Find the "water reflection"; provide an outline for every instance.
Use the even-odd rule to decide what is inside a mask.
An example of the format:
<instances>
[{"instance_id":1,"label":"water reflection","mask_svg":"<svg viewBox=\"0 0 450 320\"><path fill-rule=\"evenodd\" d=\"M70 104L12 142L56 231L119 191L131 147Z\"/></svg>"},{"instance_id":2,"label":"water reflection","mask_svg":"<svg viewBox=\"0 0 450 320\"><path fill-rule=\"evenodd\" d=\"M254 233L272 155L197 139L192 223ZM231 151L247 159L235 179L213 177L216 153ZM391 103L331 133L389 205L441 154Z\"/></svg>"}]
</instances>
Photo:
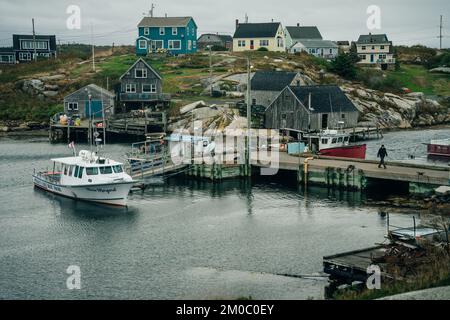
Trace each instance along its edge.
<instances>
[{"instance_id":1,"label":"water reflection","mask_svg":"<svg viewBox=\"0 0 450 320\"><path fill-rule=\"evenodd\" d=\"M80 219L97 220L101 220L106 218L123 217L129 218L137 215L139 212L138 208L132 207L134 206L124 207L112 206L76 200L53 194L37 188L35 188L35 194L39 195L42 198L48 199L54 212L55 216L60 216L66 218L70 217Z\"/></svg>"}]
</instances>

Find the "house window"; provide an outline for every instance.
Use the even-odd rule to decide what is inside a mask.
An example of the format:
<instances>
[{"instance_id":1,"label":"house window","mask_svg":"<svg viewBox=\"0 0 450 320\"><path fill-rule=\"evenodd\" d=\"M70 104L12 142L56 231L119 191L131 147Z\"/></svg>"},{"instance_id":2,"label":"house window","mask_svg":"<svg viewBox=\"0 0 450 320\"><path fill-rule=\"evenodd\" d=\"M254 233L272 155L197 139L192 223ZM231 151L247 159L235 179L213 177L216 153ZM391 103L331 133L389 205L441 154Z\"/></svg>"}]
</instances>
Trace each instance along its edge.
<instances>
[{"instance_id":1,"label":"house window","mask_svg":"<svg viewBox=\"0 0 450 320\"><path fill-rule=\"evenodd\" d=\"M159 34L161 35L165 35L165 28L164 27L160 27L159 30Z\"/></svg>"},{"instance_id":2,"label":"house window","mask_svg":"<svg viewBox=\"0 0 450 320\"><path fill-rule=\"evenodd\" d=\"M162 40L153 40L152 45L152 50L164 49L162 48L164 48L164 41Z\"/></svg>"},{"instance_id":3,"label":"house window","mask_svg":"<svg viewBox=\"0 0 450 320\"><path fill-rule=\"evenodd\" d=\"M191 35L189 34L190 28L186 28L187 30L187 36Z\"/></svg>"},{"instance_id":4,"label":"house window","mask_svg":"<svg viewBox=\"0 0 450 320\"><path fill-rule=\"evenodd\" d=\"M155 93L157 92L156 88L157 90L156 84L143 84L142 91L144 93Z\"/></svg>"},{"instance_id":5,"label":"house window","mask_svg":"<svg viewBox=\"0 0 450 320\"><path fill-rule=\"evenodd\" d=\"M136 69L135 72L135 78L147 78L147 69Z\"/></svg>"},{"instance_id":6,"label":"house window","mask_svg":"<svg viewBox=\"0 0 450 320\"><path fill-rule=\"evenodd\" d=\"M196 49L197 45L197 41L194 40L193 43L193 48Z\"/></svg>"},{"instance_id":7,"label":"house window","mask_svg":"<svg viewBox=\"0 0 450 320\"><path fill-rule=\"evenodd\" d=\"M332 54L333 52L333 50L331 49L329 49L329 53Z\"/></svg>"},{"instance_id":8,"label":"house window","mask_svg":"<svg viewBox=\"0 0 450 320\"><path fill-rule=\"evenodd\" d=\"M238 43L238 47L245 47L246 45L246 41L244 40L239 40Z\"/></svg>"},{"instance_id":9,"label":"house window","mask_svg":"<svg viewBox=\"0 0 450 320\"><path fill-rule=\"evenodd\" d=\"M362 46L361 48L362 50L366 50L366 46Z\"/></svg>"},{"instance_id":10,"label":"house window","mask_svg":"<svg viewBox=\"0 0 450 320\"><path fill-rule=\"evenodd\" d=\"M361 60L365 60L366 59L366 55L359 55L359 57Z\"/></svg>"},{"instance_id":11,"label":"house window","mask_svg":"<svg viewBox=\"0 0 450 320\"><path fill-rule=\"evenodd\" d=\"M79 102L69 102L67 105L67 110L70 111L77 111L79 110L78 103Z\"/></svg>"},{"instance_id":12,"label":"house window","mask_svg":"<svg viewBox=\"0 0 450 320\"><path fill-rule=\"evenodd\" d=\"M279 37L278 39L277 37L277 43L278 47L283 47L284 45L283 38Z\"/></svg>"},{"instance_id":13,"label":"house window","mask_svg":"<svg viewBox=\"0 0 450 320\"><path fill-rule=\"evenodd\" d=\"M144 35L149 35L150 33L149 28L144 28Z\"/></svg>"},{"instance_id":14,"label":"house window","mask_svg":"<svg viewBox=\"0 0 450 320\"><path fill-rule=\"evenodd\" d=\"M169 49L178 50L182 49L181 48L181 41L179 40L169 40L168 45L169 45Z\"/></svg>"},{"instance_id":15,"label":"house window","mask_svg":"<svg viewBox=\"0 0 450 320\"><path fill-rule=\"evenodd\" d=\"M269 44L269 40L260 40L260 46L268 46Z\"/></svg>"},{"instance_id":16,"label":"house window","mask_svg":"<svg viewBox=\"0 0 450 320\"><path fill-rule=\"evenodd\" d=\"M372 50L375 50L375 46L372 46Z\"/></svg>"},{"instance_id":17,"label":"house window","mask_svg":"<svg viewBox=\"0 0 450 320\"><path fill-rule=\"evenodd\" d=\"M188 40L188 49L189 51L192 50L192 40Z\"/></svg>"},{"instance_id":18,"label":"house window","mask_svg":"<svg viewBox=\"0 0 450 320\"><path fill-rule=\"evenodd\" d=\"M147 41L145 40L139 40L139 49L147 49Z\"/></svg>"},{"instance_id":19,"label":"house window","mask_svg":"<svg viewBox=\"0 0 450 320\"><path fill-rule=\"evenodd\" d=\"M8 63L13 62L13 56L11 55L2 55L1 57L0 55L0 60L1 62L5 62Z\"/></svg>"},{"instance_id":20,"label":"house window","mask_svg":"<svg viewBox=\"0 0 450 320\"><path fill-rule=\"evenodd\" d=\"M172 30L172 35L177 35L178 33L178 29L175 27L173 27Z\"/></svg>"},{"instance_id":21,"label":"house window","mask_svg":"<svg viewBox=\"0 0 450 320\"><path fill-rule=\"evenodd\" d=\"M257 103L256 99L252 99L252 105L255 106L256 106L256 101Z\"/></svg>"},{"instance_id":22,"label":"house window","mask_svg":"<svg viewBox=\"0 0 450 320\"><path fill-rule=\"evenodd\" d=\"M384 44L383 46L382 44L380 47L381 50L384 50L385 48Z\"/></svg>"},{"instance_id":23,"label":"house window","mask_svg":"<svg viewBox=\"0 0 450 320\"><path fill-rule=\"evenodd\" d=\"M22 52L20 53L19 54L19 60L30 61L31 61L31 54L26 52L24 52L26 53Z\"/></svg>"},{"instance_id":24,"label":"house window","mask_svg":"<svg viewBox=\"0 0 450 320\"><path fill-rule=\"evenodd\" d=\"M35 45L34 46L35 42L31 40L26 40L28 41L23 41L21 42L22 46L22 49L34 49ZM44 41L36 41L36 49L43 50L49 49L48 48L48 42Z\"/></svg>"},{"instance_id":25,"label":"house window","mask_svg":"<svg viewBox=\"0 0 450 320\"><path fill-rule=\"evenodd\" d=\"M126 93L136 93L136 84L127 84L126 87Z\"/></svg>"}]
</instances>

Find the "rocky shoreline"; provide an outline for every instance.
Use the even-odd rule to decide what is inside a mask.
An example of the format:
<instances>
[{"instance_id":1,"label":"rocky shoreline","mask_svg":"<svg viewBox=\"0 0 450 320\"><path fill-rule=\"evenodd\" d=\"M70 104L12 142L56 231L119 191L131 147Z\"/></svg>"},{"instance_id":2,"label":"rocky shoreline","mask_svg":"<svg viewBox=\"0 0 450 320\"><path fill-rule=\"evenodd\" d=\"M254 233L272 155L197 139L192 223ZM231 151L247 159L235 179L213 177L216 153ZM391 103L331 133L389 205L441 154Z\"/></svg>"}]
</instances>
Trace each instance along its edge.
<instances>
[{"instance_id":1,"label":"rocky shoreline","mask_svg":"<svg viewBox=\"0 0 450 320\"><path fill-rule=\"evenodd\" d=\"M16 133L21 132L38 131L45 130L49 128L49 124L45 122L26 121L20 120L4 120L0 121L0 133Z\"/></svg>"}]
</instances>

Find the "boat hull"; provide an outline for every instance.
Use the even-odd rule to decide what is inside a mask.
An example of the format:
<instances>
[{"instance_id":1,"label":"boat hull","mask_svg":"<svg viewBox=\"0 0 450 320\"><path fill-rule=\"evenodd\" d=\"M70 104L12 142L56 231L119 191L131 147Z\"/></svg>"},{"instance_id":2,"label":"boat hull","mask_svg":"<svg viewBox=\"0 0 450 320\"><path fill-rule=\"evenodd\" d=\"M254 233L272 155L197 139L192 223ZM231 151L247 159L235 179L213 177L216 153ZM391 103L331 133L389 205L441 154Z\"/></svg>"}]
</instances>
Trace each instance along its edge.
<instances>
[{"instance_id":1,"label":"boat hull","mask_svg":"<svg viewBox=\"0 0 450 320\"><path fill-rule=\"evenodd\" d=\"M348 158L357 159L365 159L366 155L367 145L363 144L365 145L356 145L344 146L326 149L320 150L319 153L320 155L334 157Z\"/></svg>"},{"instance_id":2,"label":"boat hull","mask_svg":"<svg viewBox=\"0 0 450 320\"><path fill-rule=\"evenodd\" d=\"M128 195L135 182L128 182L108 184L68 186L59 185L35 175L33 175L33 180L35 187L39 188L52 193L77 200L99 203L117 206L127 206Z\"/></svg>"},{"instance_id":3,"label":"boat hull","mask_svg":"<svg viewBox=\"0 0 450 320\"><path fill-rule=\"evenodd\" d=\"M428 144L427 147L427 151L428 155L433 156L446 157L450 157L450 145L444 145Z\"/></svg>"}]
</instances>

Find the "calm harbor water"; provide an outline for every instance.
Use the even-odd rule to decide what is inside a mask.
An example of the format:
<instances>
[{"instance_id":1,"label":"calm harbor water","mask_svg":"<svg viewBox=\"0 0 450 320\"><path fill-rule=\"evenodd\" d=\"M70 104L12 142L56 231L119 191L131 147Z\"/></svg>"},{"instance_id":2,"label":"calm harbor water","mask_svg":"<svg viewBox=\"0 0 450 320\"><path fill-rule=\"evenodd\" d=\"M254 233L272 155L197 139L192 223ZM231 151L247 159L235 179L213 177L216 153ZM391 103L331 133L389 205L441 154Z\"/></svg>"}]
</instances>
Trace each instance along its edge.
<instances>
[{"instance_id":1,"label":"calm harbor water","mask_svg":"<svg viewBox=\"0 0 450 320\"><path fill-rule=\"evenodd\" d=\"M256 299L293 299L322 298L325 281L318 279L303 279L280 276L278 274L311 275L321 271L323 256L373 245L384 240L386 221L379 213L379 208L360 203L364 195L356 193L328 193L326 189L316 188L303 192L287 177L262 181L258 179L251 182L236 179L219 184L175 178L130 196L129 209L116 209L64 199L33 189L31 177L34 168L41 169L49 165L48 158L66 156L70 153L65 145L51 145L43 138L14 138L2 137L0 144L0 299L196 299L252 297ZM385 143L392 159L402 160L415 153L416 161L425 162L425 146L419 144L434 138L450 137L450 128L387 134L383 141L369 142L369 157L373 158L380 143ZM66 288L67 268L73 265L80 266L82 289L71 291ZM397 225L411 225L411 212L394 212L390 219ZM107 152L117 159L121 159L128 145L110 145Z\"/></svg>"}]
</instances>

